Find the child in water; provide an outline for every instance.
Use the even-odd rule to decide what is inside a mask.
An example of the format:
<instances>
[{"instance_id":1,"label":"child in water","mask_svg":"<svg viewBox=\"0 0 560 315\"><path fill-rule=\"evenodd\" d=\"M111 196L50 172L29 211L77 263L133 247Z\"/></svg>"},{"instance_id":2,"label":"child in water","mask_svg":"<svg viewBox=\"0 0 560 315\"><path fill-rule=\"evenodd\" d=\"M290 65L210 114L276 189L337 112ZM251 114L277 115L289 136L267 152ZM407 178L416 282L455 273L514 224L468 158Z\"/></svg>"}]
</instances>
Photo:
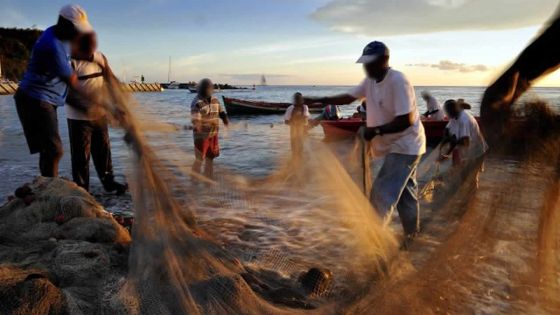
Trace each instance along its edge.
<instances>
[{"instance_id":1,"label":"child in water","mask_svg":"<svg viewBox=\"0 0 560 315\"><path fill-rule=\"evenodd\" d=\"M303 94L296 92L293 97L293 105L289 106L286 111L284 117L285 123L290 126L290 134L292 153L294 157L300 157L303 151L303 139L306 133L308 122L310 116L308 106L304 104Z\"/></svg>"}]
</instances>

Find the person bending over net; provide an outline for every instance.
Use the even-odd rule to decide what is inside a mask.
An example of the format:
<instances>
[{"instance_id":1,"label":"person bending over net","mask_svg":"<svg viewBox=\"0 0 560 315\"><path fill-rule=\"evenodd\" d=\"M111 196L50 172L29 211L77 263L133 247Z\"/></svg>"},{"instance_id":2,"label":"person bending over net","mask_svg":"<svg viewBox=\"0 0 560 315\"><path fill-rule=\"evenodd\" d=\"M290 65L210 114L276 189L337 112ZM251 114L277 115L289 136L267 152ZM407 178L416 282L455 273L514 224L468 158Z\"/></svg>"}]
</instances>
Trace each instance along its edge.
<instances>
[{"instance_id":1,"label":"person bending over net","mask_svg":"<svg viewBox=\"0 0 560 315\"><path fill-rule=\"evenodd\" d=\"M192 167L193 171L197 173L201 172L202 165L204 162L204 175L209 178L213 178L213 159L219 156L219 144L218 135L220 118L227 127L229 121L228 116L217 98L213 96L214 90L214 85L210 79L202 79L198 85L198 92L191 104L191 116L193 127L193 135L195 150L195 161Z\"/></svg>"},{"instance_id":2,"label":"person bending over net","mask_svg":"<svg viewBox=\"0 0 560 315\"><path fill-rule=\"evenodd\" d=\"M353 114L352 118L359 118L363 121L366 121L367 117L367 106L365 101L361 101L363 102L356 108L356 112Z\"/></svg>"},{"instance_id":3,"label":"person bending over net","mask_svg":"<svg viewBox=\"0 0 560 315\"><path fill-rule=\"evenodd\" d=\"M342 116L340 109L337 105L326 105L320 115L319 115L314 118L309 122L310 126L310 128L313 128L320 124L320 122L325 120L328 121L334 121L339 120L343 117Z\"/></svg>"},{"instance_id":4,"label":"person bending over net","mask_svg":"<svg viewBox=\"0 0 560 315\"><path fill-rule=\"evenodd\" d=\"M104 82L104 74L110 72L107 60L103 54L97 51L97 41L95 32L91 32L80 37L72 53L72 66L78 77L78 91L70 91L67 101L66 111L70 143L73 181L85 190L89 190L89 179L90 175L89 168L90 157L92 157L99 178L105 190L109 192L115 192L119 195L124 193L128 189L128 185L117 182L114 178L108 129L107 112L100 106ZM102 62L96 62L92 60L99 60Z\"/></svg>"},{"instance_id":5,"label":"person bending over net","mask_svg":"<svg viewBox=\"0 0 560 315\"><path fill-rule=\"evenodd\" d=\"M304 104L304 99L301 93L298 92L293 95L293 104L288 107L284 116L285 123L290 126L290 137L292 153L293 157L301 157L303 150L303 141L307 131L308 121L310 115L308 106Z\"/></svg>"},{"instance_id":6,"label":"person bending over net","mask_svg":"<svg viewBox=\"0 0 560 315\"><path fill-rule=\"evenodd\" d=\"M477 188L479 175L483 168L483 164L484 156L488 149L488 147L477 122L475 118L464 109L471 107L461 99L457 100L446 100L444 107L449 118L449 122L445 130L445 134L440 146L440 155L438 163L451 158L454 167L452 170L454 174L459 174L459 178L462 183L469 178L472 178L473 187Z\"/></svg>"},{"instance_id":7,"label":"person bending over net","mask_svg":"<svg viewBox=\"0 0 560 315\"><path fill-rule=\"evenodd\" d=\"M431 93L427 91L423 91L421 94L422 98L426 102L427 110L423 115L425 118L430 120L437 121L441 121L445 119L445 116L440 104L435 97L431 95Z\"/></svg>"}]
</instances>

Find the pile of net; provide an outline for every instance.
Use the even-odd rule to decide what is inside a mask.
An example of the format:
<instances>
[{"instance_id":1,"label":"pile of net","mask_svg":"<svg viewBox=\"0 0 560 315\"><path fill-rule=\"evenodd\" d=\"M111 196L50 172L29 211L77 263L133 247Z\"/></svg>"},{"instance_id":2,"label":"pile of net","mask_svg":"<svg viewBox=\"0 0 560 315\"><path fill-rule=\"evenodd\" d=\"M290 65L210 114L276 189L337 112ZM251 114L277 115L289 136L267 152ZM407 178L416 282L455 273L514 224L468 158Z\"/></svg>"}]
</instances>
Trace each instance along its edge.
<instances>
[{"instance_id":1,"label":"pile of net","mask_svg":"<svg viewBox=\"0 0 560 315\"><path fill-rule=\"evenodd\" d=\"M105 294L118 284L126 275L129 244L131 240L129 233L121 226L85 191L67 180L38 177L34 182L18 190L21 198L13 198L0 208L0 302L0 314L91 314L103 309Z\"/></svg>"}]
</instances>

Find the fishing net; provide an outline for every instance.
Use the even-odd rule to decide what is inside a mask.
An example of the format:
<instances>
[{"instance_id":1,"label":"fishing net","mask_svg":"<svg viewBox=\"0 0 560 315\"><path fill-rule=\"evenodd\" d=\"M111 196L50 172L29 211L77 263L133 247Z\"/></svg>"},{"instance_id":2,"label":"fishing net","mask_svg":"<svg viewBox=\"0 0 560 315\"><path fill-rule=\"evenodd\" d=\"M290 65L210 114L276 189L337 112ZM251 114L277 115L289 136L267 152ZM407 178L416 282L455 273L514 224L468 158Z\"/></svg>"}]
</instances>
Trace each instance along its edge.
<instances>
[{"instance_id":1,"label":"fishing net","mask_svg":"<svg viewBox=\"0 0 560 315\"><path fill-rule=\"evenodd\" d=\"M134 101L114 89L111 102L126 117L118 122L125 127L134 158L131 178L136 214L128 276L109 304L118 306L126 313L157 314L246 314L311 312L324 313L367 313L374 307L384 314L410 313L422 308L427 313L440 311L459 313L467 306L492 312L511 310L523 312L529 309L524 303L506 302L516 295L525 302L540 295L534 291L531 299L520 289L537 270L532 261L514 260L522 254L534 258L539 250L536 239L520 238L523 233L541 235L537 215L528 220L529 209L548 209L544 194L532 195L523 187L529 182L535 191L545 191L550 182L531 171L535 166L548 174L554 174L554 170L524 157L505 167L501 158L486 161L486 171L482 173L482 158L459 171L447 170L433 177L437 153L428 154L419 171L430 186L423 186L432 196L423 201L425 234L408 256L398 251L393 229L384 228L364 194L368 185L364 174L366 148L358 144L341 156L334 154L332 148L321 142L307 141L303 159L277 161L278 170L266 178L254 179L220 169L216 178L209 180L191 173L184 158L188 152L169 145L155 153L128 107ZM533 305L542 312L555 309L551 302ZM551 271L557 268L556 255L544 260ZM500 288L506 291L486 296L485 288ZM541 110L527 111L527 116L543 115ZM555 247L549 242L552 236L546 236L546 246ZM557 287L551 286L544 290L558 292ZM444 183L443 175L453 179ZM505 182L518 188L513 191ZM506 277L515 273L514 281ZM512 192L517 198L507 198Z\"/></svg>"}]
</instances>

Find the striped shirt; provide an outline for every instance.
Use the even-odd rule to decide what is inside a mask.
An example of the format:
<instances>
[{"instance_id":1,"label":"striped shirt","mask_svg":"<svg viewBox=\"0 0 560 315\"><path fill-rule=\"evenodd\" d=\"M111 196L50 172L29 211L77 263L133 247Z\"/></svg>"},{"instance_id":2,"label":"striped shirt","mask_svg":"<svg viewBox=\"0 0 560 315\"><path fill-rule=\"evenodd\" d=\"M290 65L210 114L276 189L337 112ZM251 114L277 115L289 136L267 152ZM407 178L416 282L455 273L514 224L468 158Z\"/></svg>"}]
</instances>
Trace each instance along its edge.
<instances>
[{"instance_id":1,"label":"striped shirt","mask_svg":"<svg viewBox=\"0 0 560 315\"><path fill-rule=\"evenodd\" d=\"M209 101L197 95L191 103L191 118L193 125L201 125L201 131L195 131L195 137L206 138L212 137L218 135L220 117L219 116L224 110L218 99L212 96Z\"/></svg>"}]
</instances>

